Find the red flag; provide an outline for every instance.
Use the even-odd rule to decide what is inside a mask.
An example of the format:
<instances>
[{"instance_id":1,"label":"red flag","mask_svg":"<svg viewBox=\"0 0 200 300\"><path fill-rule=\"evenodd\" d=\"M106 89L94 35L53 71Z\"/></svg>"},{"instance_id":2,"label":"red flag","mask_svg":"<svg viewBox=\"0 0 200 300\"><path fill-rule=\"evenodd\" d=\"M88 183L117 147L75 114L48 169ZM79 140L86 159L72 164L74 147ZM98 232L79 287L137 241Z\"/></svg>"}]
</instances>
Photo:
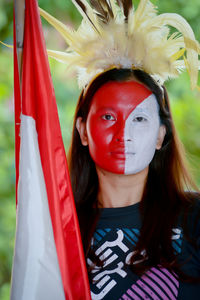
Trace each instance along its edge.
<instances>
[{"instance_id":1,"label":"red flag","mask_svg":"<svg viewBox=\"0 0 200 300\"><path fill-rule=\"evenodd\" d=\"M36 0L25 0L25 25L22 75L22 98L20 94L20 89L16 50L16 40L14 45L15 91L16 153L16 166L18 203L17 208L17 224L15 250L12 279L11 299L23 300L32 299L42 300L47 299L80 299L84 300L91 299L87 273L78 222L72 192L64 147L59 122L55 97L49 67L38 9ZM20 139L17 133L20 122Z\"/></svg>"}]
</instances>

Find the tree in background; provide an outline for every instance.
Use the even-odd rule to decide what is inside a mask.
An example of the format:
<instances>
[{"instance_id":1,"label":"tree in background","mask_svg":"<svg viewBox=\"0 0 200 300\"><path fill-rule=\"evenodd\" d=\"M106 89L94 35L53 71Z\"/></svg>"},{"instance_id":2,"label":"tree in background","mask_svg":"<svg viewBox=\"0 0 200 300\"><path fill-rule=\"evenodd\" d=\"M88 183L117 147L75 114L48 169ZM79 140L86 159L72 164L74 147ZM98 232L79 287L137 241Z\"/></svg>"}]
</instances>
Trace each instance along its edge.
<instances>
[{"instance_id":1,"label":"tree in background","mask_svg":"<svg viewBox=\"0 0 200 300\"><path fill-rule=\"evenodd\" d=\"M13 103L13 82L12 51L0 46L0 152L0 253L0 299L5 300L9 300L10 278L14 242L15 222L15 183L14 150L14 126ZM196 90L191 92L188 76L185 72L177 79L167 83L167 88L169 92L175 123L182 141L184 143L189 161L197 182L200 186L200 101L200 93ZM50 63L57 100L60 119L64 142L67 149L70 138L74 108L80 92L77 87L76 83L66 71L66 66L54 61L50 59ZM197 40L200 40L200 29L199 25L200 5L200 0L194 0L191 2L184 0L179 0L175 1L171 0L165 1L158 0L153 2L159 6L159 12L177 12L186 18L191 25L195 33ZM81 18L76 10L70 0L59 0L55 1L43 0L39 0L39 5L51 14L54 15L68 25L74 23L78 25ZM0 5L0 40L12 44L12 25L13 1L9 0L1 0ZM48 48L58 50L65 48L65 42L44 20L43 24ZM134 0L133 3L137 4L140 0Z\"/></svg>"}]
</instances>

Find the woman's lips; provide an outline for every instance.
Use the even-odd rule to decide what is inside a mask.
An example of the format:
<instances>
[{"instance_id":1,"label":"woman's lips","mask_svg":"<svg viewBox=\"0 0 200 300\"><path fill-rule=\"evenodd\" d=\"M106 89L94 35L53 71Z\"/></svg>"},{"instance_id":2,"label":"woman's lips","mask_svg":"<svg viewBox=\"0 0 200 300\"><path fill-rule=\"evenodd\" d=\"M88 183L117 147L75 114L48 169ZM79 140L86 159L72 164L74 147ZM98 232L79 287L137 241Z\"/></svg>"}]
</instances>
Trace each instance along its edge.
<instances>
[{"instance_id":1,"label":"woman's lips","mask_svg":"<svg viewBox=\"0 0 200 300\"><path fill-rule=\"evenodd\" d=\"M131 155L135 155L135 153L131 152L118 151L116 150L117 151L112 151L111 153L112 157L114 157L120 159L124 159L125 160L127 156Z\"/></svg>"},{"instance_id":2,"label":"woman's lips","mask_svg":"<svg viewBox=\"0 0 200 300\"><path fill-rule=\"evenodd\" d=\"M111 156L118 159L122 159L125 160L125 152L123 151L113 151L112 153L111 151Z\"/></svg>"}]
</instances>

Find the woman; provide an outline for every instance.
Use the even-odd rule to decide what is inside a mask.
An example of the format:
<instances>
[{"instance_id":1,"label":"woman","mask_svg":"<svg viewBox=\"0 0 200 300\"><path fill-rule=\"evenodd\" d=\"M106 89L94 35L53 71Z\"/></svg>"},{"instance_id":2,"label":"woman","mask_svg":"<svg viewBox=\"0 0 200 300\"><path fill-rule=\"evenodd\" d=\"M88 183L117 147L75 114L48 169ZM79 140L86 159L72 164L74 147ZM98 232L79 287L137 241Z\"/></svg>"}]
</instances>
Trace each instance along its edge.
<instances>
[{"instance_id":1,"label":"woman","mask_svg":"<svg viewBox=\"0 0 200 300\"><path fill-rule=\"evenodd\" d=\"M72 142L69 154L69 163L73 188L80 224L85 253L87 260L92 295L93 299L158 299L200 299L200 286L193 277L200 277L200 255L199 248L195 248L200 240L199 203L199 194L192 192L186 191L186 187L196 189L185 165L183 150L177 136L173 123L166 90L161 88L149 75L140 70L120 69L112 69L100 75L91 83L86 92L81 94L75 115ZM194 283L183 283L190 280Z\"/></svg>"},{"instance_id":2,"label":"woman","mask_svg":"<svg viewBox=\"0 0 200 300\"><path fill-rule=\"evenodd\" d=\"M197 190L188 173L185 165L183 151L175 131L170 111L167 93L163 85L166 79L176 77L184 67L189 71L192 89L197 86L200 47L189 24L178 14L165 14L157 15L157 9L150 1L140 0L136 11L131 0L119 1L109 0L75 1L75 5L83 17L83 21L77 31L72 30L42 10L41 15L47 20L61 33L68 45L66 52L48 51L49 55L73 67L77 72L79 85L83 90L76 109L72 142L69 153L69 164L74 195L76 203L90 280L92 299L182 299L200 299L199 230L199 194L189 190ZM168 26L173 26L177 31L171 34Z\"/></svg>"}]
</instances>

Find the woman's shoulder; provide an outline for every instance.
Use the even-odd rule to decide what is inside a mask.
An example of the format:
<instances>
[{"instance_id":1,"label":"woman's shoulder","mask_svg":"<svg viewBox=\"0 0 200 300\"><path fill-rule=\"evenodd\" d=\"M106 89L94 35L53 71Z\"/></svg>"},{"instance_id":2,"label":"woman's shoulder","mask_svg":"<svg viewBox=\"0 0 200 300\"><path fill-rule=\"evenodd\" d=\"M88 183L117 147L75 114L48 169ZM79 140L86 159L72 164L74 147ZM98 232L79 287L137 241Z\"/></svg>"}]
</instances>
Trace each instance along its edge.
<instances>
[{"instance_id":1,"label":"woman's shoulder","mask_svg":"<svg viewBox=\"0 0 200 300\"><path fill-rule=\"evenodd\" d=\"M200 211L200 193L196 192L187 192L189 191L185 192L186 199L188 200L187 202L186 209L187 211L187 207L191 215L193 215L194 213L194 215L199 213Z\"/></svg>"},{"instance_id":2,"label":"woman's shoulder","mask_svg":"<svg viewBox=\"0 0 200 300\"><path fill-rule=\"evenodd\" d=\"M182 226L187 232L189 235L195 237L195 238L200 237L200 193L196 192L186 192L185 194L187 201L186 203L186 200L181 210L180 219Z\"/></svg>"}]
</instances>

